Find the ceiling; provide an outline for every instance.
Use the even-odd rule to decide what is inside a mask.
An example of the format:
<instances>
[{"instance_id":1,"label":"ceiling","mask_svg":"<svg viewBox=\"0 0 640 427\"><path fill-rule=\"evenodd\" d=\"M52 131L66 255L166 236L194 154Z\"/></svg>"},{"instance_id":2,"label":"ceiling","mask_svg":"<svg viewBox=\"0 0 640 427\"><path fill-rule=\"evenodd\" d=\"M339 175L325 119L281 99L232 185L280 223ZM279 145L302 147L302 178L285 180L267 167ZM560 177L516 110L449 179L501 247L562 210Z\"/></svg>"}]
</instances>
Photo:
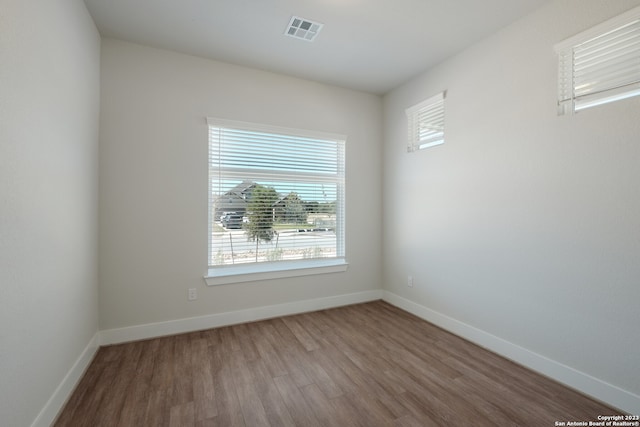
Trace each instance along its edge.
<instances>
[{"instance_id":1,"label":"ceiling","mask_svg":"<svg viewBox=\"0 0 640 427\"><path fill-rule=\"evenodd\" d=\"M162 48L377 94L383 94L476 41L495 32L539 7L548 0L226 0L84 0L102 36L120 39L154 47ZM285 29L294 15L325 24L313 43L285 36Z\"/></svg>"}]
</instances>

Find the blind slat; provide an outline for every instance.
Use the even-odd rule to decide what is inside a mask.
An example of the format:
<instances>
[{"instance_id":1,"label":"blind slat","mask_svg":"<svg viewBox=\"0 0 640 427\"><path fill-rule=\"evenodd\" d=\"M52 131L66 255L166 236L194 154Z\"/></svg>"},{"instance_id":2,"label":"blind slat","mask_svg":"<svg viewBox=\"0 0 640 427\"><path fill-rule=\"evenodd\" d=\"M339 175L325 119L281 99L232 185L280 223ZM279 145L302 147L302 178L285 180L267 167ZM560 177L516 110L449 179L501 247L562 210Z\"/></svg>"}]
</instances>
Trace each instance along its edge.
<instances>
[{"instance_id":1,"label":"blind slat","mask_svg":"<svg viewBox=\"0 0 640 427\"><path fill-rule=\"evenodd\" d=\"M579 35L572 38L570 44L564 41L559 49L558 100L559 114L564 114L638 95L637 86L640 81L640 8L636 8L597 27L600 34L595 34L595 29L586 31L583 40Z\"/></svg>"},{"instance_id":2,"label":"blind slat","mask_svg":"<svg viewBox=\"0 0 640 427\"><path fill-rule=\"evenodd\" d=\"M344 257L344 138L323 134L313 138L305 131L231 122L209 118L209 187L210 191L209 238L209 265L213 267L236 264Z\"/></svg>"},{"instance_id":3,"label":"blind slat","mask_svg":"<svg viewBox=\"0 0 640 427\"><path fill-rule=\"evenodd\" d=\"M410 152L422 149L445 142L444 141L444 101L445 93L443 92L406 110L408 121L408 151Z\"/></svg>"}]
</instances>

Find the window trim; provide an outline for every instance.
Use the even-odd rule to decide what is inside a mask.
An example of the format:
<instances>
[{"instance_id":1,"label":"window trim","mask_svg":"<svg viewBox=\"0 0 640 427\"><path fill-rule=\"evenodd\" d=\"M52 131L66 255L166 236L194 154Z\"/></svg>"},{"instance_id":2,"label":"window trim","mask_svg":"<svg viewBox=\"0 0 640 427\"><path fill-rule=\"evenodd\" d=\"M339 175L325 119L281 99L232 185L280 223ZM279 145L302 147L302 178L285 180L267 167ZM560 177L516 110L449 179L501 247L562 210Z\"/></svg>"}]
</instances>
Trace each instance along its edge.
<instances>
[{"instance_id":1,"label":"window trim","mask_svg":"<svg viewBox=\"0 0 640 427\"><path fill-rule=\"evenodd\" d=\"M295 277L343 272L347 270L348 266L346 259L346 171L346 145L347 137L341 134L284 127L211 117L207 117L207 128L216 127L229 128L307 138L331 140L341 145L343 162L338 162L338 175L342 177L338 182L338 197L342 203L337 208L341 211L341 215L336 215L336 257L328 258L306 259L270 262L247 263L230 265L213 266L209 265L204 278L207 285L211 286L276 279L280 278ZM208 219L208 234L207 265L211 260L211 221ZM211 197L211 187L207 186L209 197ZM211 209L211 201L209 201L207 210ZM210 143L207 137L207 146ZM207 218L211 216L210 211Z\"/></svg>"},{"instance_id":2,"label":"window trim","mask_svg":"<svg viewBox=\"0 0 640 427\"><path fill-rule=\"evenodd\" d=\"M222 266L209 269L207 274L204 278L207 285L212 286L277 279L295 277L343 272L347 270L348 264L344 257L338 258L307 260L283 261L276 263L268 262L240 265Z\"/></svg>"},{"instance_id":3,"label":"window trim","mask_svg":"<svg viewBox=\"0 0 640 427\"><path fill-rule=\"evenodd\" d=\"M628 83L620 87L613 87L603 90L598 93L576 96L574 84L574 64L573 53L575 48L582 44L640 20L640 6L639 6L581 32L556 44L554 49L558 56L558 94L557 98L558 115L572 115L582 110L640 95L640 81ZM585 100L581 106L575 105L577 100L591 97L596 98L591 101ZM570 93L568 97L563 95L565 85L570 87ZM629 86L629 90L619 91L619 89ZM601 94L602 96L592 96Z\"/></svg>"}]
</instances>

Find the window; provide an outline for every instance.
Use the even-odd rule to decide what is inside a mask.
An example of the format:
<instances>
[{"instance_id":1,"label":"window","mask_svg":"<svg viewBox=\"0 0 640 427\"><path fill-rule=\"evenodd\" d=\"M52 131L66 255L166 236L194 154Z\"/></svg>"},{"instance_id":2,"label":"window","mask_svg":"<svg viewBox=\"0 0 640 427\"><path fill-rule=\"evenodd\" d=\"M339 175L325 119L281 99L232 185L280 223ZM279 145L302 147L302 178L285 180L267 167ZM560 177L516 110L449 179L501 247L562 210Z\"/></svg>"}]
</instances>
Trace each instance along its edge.
<instances>
[{"instance_id":1,"label":"window","mask_svg":"<svg viewBox=\"0 0 640 427\"><path fill-rule=\"evenodd\" d=\"M412 152L444 143L444 105L445 93L442 92L406 110L408 121L408 151Z\"/></svg>"},{"instance_id":2,"label":"window","mask_svg":"<svg viewBox=\"0 0 640 427\"><path fill-rule=\"evenodd\" d=\"M554 47L559 56L558 115L570 114L584 109L635 96L640 95L640 7L639 7L562 42Z\"/></svg>"},{"instance_id":3,"label":"window","mask_svg":"<svg viewBox=\"0 0 640 427\"><path fill-rule=\"evenodd\" d=\"M344 226L345 137L321 133L209 118L209 272L206 283L217 284L346 270Z\"/></svg>"}]
</instances>

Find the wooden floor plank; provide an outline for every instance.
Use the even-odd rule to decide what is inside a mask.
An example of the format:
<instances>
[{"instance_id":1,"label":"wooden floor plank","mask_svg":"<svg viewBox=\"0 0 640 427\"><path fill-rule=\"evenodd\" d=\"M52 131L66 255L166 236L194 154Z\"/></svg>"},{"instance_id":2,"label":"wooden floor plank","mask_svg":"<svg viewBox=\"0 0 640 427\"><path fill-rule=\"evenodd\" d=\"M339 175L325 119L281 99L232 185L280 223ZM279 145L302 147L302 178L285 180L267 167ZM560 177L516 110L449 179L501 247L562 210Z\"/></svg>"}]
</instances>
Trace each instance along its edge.
<instances>
[{"instance_id":1,"label":"wooden floor plank","mask_svg":"<svg viewBox=\"0 0 640 427\"><path fill-rule=\"evenodd\" d=\"M318 345L308 332L299 324L295 317L286 317L282 319L286 325L291 331L293 335L297 338L307 351L310 351L318 348Z\"/></svg>"},{"instance_id":2,"label":"wooden floor plank","mask_svg":"<svg viewBox=\"0 0 640 427\"><path fill-rule=\"evenodd\" d=\"M284 364L273 346L268 339L263 333L259 323L253 323L249 325L248 330L251 337L260 357L263 360L274 377L285 375L287 375L288 372Z\"/></svg>"},{"instance_id":3,"label":"wooden floor plank","mask_svg":"<svg viewBox=\"0 0 640 427\"><path fill-rule=\"evenodd\" d=\"M308 403L316 418L322 426L335 426L348 425L345 420L341 419L338 415L332 400L328 399L316 384L310 384L301 388L306 400Z\"/></svg>"},{"instance_id":4,"label":"wooden floor plank","mask_svg":"<svg viewBox=\"0 0 640 427\"><path fill-rule=\"evenodd\" d=\"M220 365L220 369L214 374L214 387L216 399L217 417L218 425L222 426L245 427L244 417L243 417L240 403L236 389L230 364L225 362Z\"/></svg>"},{"instance_id":5,"label":"wooden floor plank","mask_svg":"<svg viewBox=\"0 0 640 427\"><path fill-rule=\"evenodd\" d=\"M206 339L199 338L191 341L191 352L193 375L192 390L195 420L200 421L217 416L217 411L215 391L209 356L209 348Z\"/></svg>"},{"instance_id":6,"label":"wooden floor plank","mask_svg":"<svg viewBox=\"0 0 640 427\"><path fill-rule=\"evenodd\" d=\"M267 324L271 325L279 335L281 342L282 347L277 348L280 349L306 349L300 341L296 337L291 330L286 324L282 318L278 318L274 319L271 319L264 321Z\"/></svg>"},{"instance_id":7,"label":"wooden floor plank","mask_svg":"<svg viewBox=\"0 0 640 427\"><path fill-rule=\"evenodd\" d=\"M377 301L263 321L104 347L99 350L55 423L56 427L99 426L180 426L188 427L323 426L402 427L468 425L481 426L528 426L553 425L556 420L596 421L599 414L615 414L619 412L473 344L384 302Z\"/></svg>"},{"instance_id":8,"label":"wooden floor plank","mask_svg":"<svg viewBox=\"0 0 640 427\"><path fill-rule=\"evenodd\" d=\"M270 427L271 425L268 419L261 399L246 362L241 352L237 352L232 361L232 371L237 393L245 423L249 426L262 427Z\"/></svg>"},{"instance_id":9,"label":"wooden floor plank","mask_svg":"<svg viewBox=\"0 0 640 427\"><path fill-rule=\"evenodd\" d=\"M167 389L158 389L151 392L145 408L144 407L145 415L143 425L154 426L169 426L170 417L170 411L171 407L167 404Z\"/></svg>"},{"instance_id":10,"label":"wooden floor plank","mask_svg":"<svg viewBox=\"0 0 640 427\"><path fill-rule=\"evenodd\" d=\"M307 401L305 400L304 396L289 377L286 375L274 378L274 381L294 421L296 426L303 427L321 427L321 425Z\"/></svg>"},{"instance_id":11,"label":"wooden floor plank","mask_svg":"<svg viewBox=\"0 0 640 427\"><path fill-rule=\"evenodd\" d=\"M311 354L307 353L300 353L299 357L302 362L302 367L306 374L325 394L329 398L337 397L343 394L343 390L336 384L328 373L320 364L316 362Z\"/></svg>"},{"instance_id":12,"label":"wooden floor plank","mask_svg":"<svg viewBox=\"0 0 640 427\"><path fill-rule=\"evenodd\" d=\"M177 405L171 407L170 412L170 418L169 427L195 427L194 406L194 401L189 402Z\"/></svg>"},{"instance_id":13,"label":"wooden floor plank","mask_svg":"<svg viewBox=\"0 0 640 427\"><path fill-rule=\"evenodd\" d=\"M248 362L255 360L259 357L258 351L252 339L246 324L241 324L230 327L239 344L244 356L245 360Z\"/></svg>"},{"instance_id":14,"label":"wooden floor plank","mask_svg":"<svg viewBox=\"0 0 640 427\"><path fill-rule=\"evenodd\" d=\"M417 421L412 415L408 415L401 418L396 419L394 423L394 427L427 427L430 425ZM431 425L435 426L436 424L435 423L431 424Z\"/></svg>"},{"instance_id":15,"label":"wooden floor plank","mask_svg":"<svg viewBox=\"0 0 640 427\"><path fill-rule=\"evenodd\" d=\"M248 363L254 384L263 404L268 420L272 426L292 427L296 426L283 398L277 387L275 382L264 362L260 359Z\"/></svg>"},{"instance_id":16,"label":"wooden floor plank","mask_svg":"<svg viewBox=\"0 0 640 427\"><path fill-rule=\"evenodd\" d=\"M149 392L149 383L141 379L139 374L130 385L130 388L125 393L126 397L117 426L119 427L123 427L139 425L143 425L145 413L139 409L145 406L146 404Z\"/></svg>"},{"instance_id":17,"label":"wooden floor plank","mask_svg":"<svg viewBox=\"0 0 640 427\"><path fill-rule=\"evenodd\" d=\"M179 405L188 403L193 401L193 368L192 364L190 340L187 334L173 336L174 346L174 363L172 364L174 372L173 378L171 398L171 405Z\"/></svg>"}]
</instances>

